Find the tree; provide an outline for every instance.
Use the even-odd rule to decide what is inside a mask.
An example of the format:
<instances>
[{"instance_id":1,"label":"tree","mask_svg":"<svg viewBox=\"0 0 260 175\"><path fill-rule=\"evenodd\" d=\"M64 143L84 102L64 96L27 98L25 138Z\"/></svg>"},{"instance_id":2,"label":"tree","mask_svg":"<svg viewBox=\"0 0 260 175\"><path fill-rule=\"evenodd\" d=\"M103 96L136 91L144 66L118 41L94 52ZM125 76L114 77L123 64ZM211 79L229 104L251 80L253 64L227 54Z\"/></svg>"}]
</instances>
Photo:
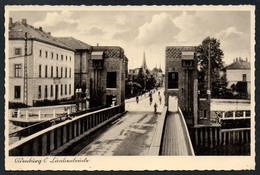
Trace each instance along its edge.
<instances>
[{"instance_id":1,"label":"tree","mask_svg":"<svg viewBox=\"0 0 260 175\"><path fill-rule=\"evenodd\" d=\"M224 63L222 59L224 55L223 51L220 48L220 41L214 38L213 38L208 37L203 40L202 44L198 46L196 52L200 54L201 55L198 59L198 68L199 72L198 74L199 90L201 91L201 95L204 96L206 95L207 85L208 62L209 55L210 55L211 65L210 80L211 78L211 94L213 98L216 98L225 97L225 96L227 92L227 87L228 83L226 77L226 72L224 67Z\"/></svg>"}]
</instances>

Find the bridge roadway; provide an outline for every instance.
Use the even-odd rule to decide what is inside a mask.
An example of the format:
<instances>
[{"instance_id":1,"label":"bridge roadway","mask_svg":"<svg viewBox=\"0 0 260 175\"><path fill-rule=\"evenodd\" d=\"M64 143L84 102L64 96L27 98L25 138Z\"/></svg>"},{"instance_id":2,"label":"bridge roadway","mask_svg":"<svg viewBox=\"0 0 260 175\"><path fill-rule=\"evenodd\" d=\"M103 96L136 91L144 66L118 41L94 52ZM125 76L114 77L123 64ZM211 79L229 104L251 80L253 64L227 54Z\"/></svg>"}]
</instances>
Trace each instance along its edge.
<instances>
[{"instance_id":1,"label":"bridge roadway","mask_svg":"<svg viewBox=\"0 0 260 175\"><path fill-rule=\"evenodd\" d=\"M162 98L162 101L160 105L158 94L157 90L153 95L153 101L151 105L149 101L148 94L139 97L139 102L137 105L135 98L130 99L126 101L126 109L128 112L122 117L114 122L112 126L104 133L97 138L91 143L81 150L77 155L148 155L149 149L155 134L157 127L159 117L163 107L163 103L164 99L163 90L159 90ZM153 111L155 102L158 106L158 113L155 115Z\"/></svg>"}]
</instances>

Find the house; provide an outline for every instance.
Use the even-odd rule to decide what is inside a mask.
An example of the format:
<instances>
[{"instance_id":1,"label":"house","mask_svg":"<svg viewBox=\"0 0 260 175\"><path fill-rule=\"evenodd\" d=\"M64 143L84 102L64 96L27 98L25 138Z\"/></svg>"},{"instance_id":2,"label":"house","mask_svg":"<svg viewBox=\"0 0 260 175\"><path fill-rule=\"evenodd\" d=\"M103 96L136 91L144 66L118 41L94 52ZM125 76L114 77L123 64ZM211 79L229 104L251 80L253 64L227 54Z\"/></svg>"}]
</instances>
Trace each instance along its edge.
<instances>
[{"instance_id":1,"label":"house","mask_svg":"<svg viewBox=\"0 0 260 175\"><path fill-rule=\"evenodd\" d=\"M236 90L237 91L247 93L249 96L251 93L251 81L250 67L250 63L247 58L245 60L241 58L237 58L232 61L234 62L227 66L226 67L226 74L228 83L228 87L232 89L232 88L237 87Z\"/></svg>"},{"instance_id":2,"label":"house","mask_svg":"<svg viewBox=\"0 0 260 175\"><path fill-rule=\"evenodd\" d=\"M42 27L37 28L28 24L27 23L26 19L13 23L12 18L10 18L9 29L8 62L7 64L9 68L8 74L9 80L8 86L9 92L9 102L23 103L32 106L36 101L51 100L57 100L68 99L72 97L74 93L74 48L69 47L53 36L49 32L45 32Z\"/></svg>"}]
</instances>

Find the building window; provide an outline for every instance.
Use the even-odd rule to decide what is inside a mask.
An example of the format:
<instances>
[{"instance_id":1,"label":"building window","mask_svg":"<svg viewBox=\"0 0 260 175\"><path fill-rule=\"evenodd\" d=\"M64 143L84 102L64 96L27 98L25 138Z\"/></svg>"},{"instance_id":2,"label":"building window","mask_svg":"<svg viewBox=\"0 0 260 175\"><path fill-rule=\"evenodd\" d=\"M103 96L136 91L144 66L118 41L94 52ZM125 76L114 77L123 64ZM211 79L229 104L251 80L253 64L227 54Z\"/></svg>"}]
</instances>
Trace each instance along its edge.
<instances>
[{"instance_id":1,"label":"building window","mask_svg":"<svg viewBox=\"0 0 260 175\"><path fill-rule=\"evenodd\" d=\"M42 50L39 50L39 57L42 57Z\"/></svg>"},{"instance_id":2,"label":"building window","mask_svg":"<svg viewBox=\"0 0 260 175\"><path fill-rule=\"evenodd\" d=\"M54 57L54 53L52 51L51 53L51 59L55 58Z\"/></svg>"},{"instance_id":3,"label":"building window","mask_svg":"<svg viewBox=\"0 0 260 175\"><path fill-rule=\"evenodd\" d=\"M38 97L40 100L41 96L41 86L38 86Z\"/></svg>"},{"instance_id":4,"label":"building window","mask_svg":"<svg viewBox=\"0 0 260 175\"><path fill-rule=\"evenodd\" d=\"M176 72L169 72L168 75L168 88L170 89L174 89L178 88L178 73Z\"/></svg>"},{"instance_id":5,"label":"building window","mask_svg":"<svg viewBox=\"0 0 260 175\"><path fill-rule=\"evenodd\" d=\"M63 94L63 85L61 83L61 97Z\"/></svg>"},{"instance_id":6,"label":"building window","mask_svg":"<svg viewBox=\"0 0 260 175\"><path fill-rule=\"evenodd\" d=\"M17 77L21 77L22 75L22 65L20 64L15 64L14 67L15 68L15 72L14 76Z\"/></svg>"},{"instance_id":7,"label":"building window","mask_svg":"<svg viewBox=\"0 0 260 175\"><path fill-rule=\"evenodd\" d=\"M67 60L67 55L66 57L66 62Z\"/></svg>"},{"instance_id":8,"label":"building window","mask_svg":"<svg viewBox=\"0 0 260 175\"><path fill-rule=\"evenodd\" d=\"M21 50L22 52L21 48L15 48L15 55L21 55Z\"/></svg>"},{"instance_id":9,"label":"building window","mask_svg":"<svg viewBox=\"0 0 260 175\"><path fill-rule=\"evenodd\" d=\"M49 52L45 51L45 58L48 58L48 53Z\"/></svg>"},{"instance_id":10,"label":"building window","mask_svg":"<svg viewBox=\"0 0 260 175\"><path fill-rule=\"evenodd\" d=\"M67 95L67 84L65 84L65 95Z\"/></svg>"},{"instance_id":11,"label":"building window","mask_svg":"<svg viewBox=\"0 0 260 175\"><path fill-rule=\"evenodd\" d=\"M69 84L69 96L71 93L71 84Z\"/></svg>"},{"instance_id":12,"label":"building window","mask_svg":"<svg viewBox=\"0 0 260 175\"><path fill-rule=\"evenodd\" d=\"M48 96L48 89L46 84L45 86L45 90L44 97L47 98Z\"/></svg>"},{"instance_id":13,"label":"building window","mask_svg":"<svg viewBox=\"0 0 260 175\"><path fill-rule=\"evenodd\" d=\"M117 76L116 72L107 72L107 88L116 88L116 76Z\"/></svg>"},{"instance_id":14,"label":"building window","mask_svg":"<svg viewBox=\"0 0 260 175\"><path fill-rule=\"evenodd\" d=\"M45 78L49 77L48 76L48 66L46 64L45 69Z\"/></svg>"},{"instance_id":15,"label":"building window","mask_svg":"<svg viewBox=\"0 0 260 175\"><path fill-rule=\"evenodd\" d=\"M57 61L59 57L57 53L56 55L56 59Z\"/></svg>"},{"instance_id":16,"label":"building window","mask_svg":"<svg viewBox=\"0 0 260 175\"><path fill-rule=\"evenodd\" d=\"M51 66L51 78L53 78L53 66Z\"/></svg>"},{"instance_id":17,"label":"building window","mask_svg":"<svg viewBox=\"0 0 260 175\"><path fill-rule=\"evenodd\" d=\"M16 99L20 99L21 97L21 86L14 86L14 98Z\"/></svg>"},{"instance_id":18,"label":"building window","mask_svg":"<svg viewBox=\"0 0 260 175\"><path fill-rule=\"evenodd\" d=\"M61 79L63 76L63 68L61 66Z\"/></svg>"},{"instance_id":19,"label":"building window","mask_svg":"<svg viewBox=\"0 0 260 175\"><path fill-rule=\"evenodd\" d=\"M246 74L243 74L242 77L242 81L245 82L246 82Z\"/></svg>"},{"instance_id":20,"label":"building window","mask_svg":"<svg viewBox=\"0 0 260 175\"><path fill-rule=\"evenodd\" d=\"M65 68L65 78L67 78L67 68Z\"/></svg>"},{"instance_id":21,"label":"building window","mask_svg":"<svg viewBox=\"0 0 260 175\"><path fill-rule=\"evenodd\" d=\"M70 57L70 62L71 60L71 55Z\"/></svg>"},{"instance_id":22,"label":"building window","mask_svg":"<svg viewBox=\"0 0 260 175\"><path fill-rule=\"evenodd\" d=\"M63 55L61 55L61 60L63 60Z\"/></svg>"},{"instance_id":23,"label":"building window","mask_svg":"<svg viewBox=\"0 0 260 175\"><path fill-rule=\"evenodd\" d=\"M50 97L53 97L53 85L51 85L50 88Z\"/></svg>"},{"instance_id":24,"label":"building window","mask_svg":"<svg viewBox=\"0 0 260 175\"><path fill-rule=\"evenodd\" d=\"M69 76L71 79L71 67L69 70Z\"/></svg>"},{"instance_id":25,"label":"building window","mask_svg":"<svg viewBox=\"0 0 260 175\"><path fill-rule=\"evenodd\" d=\"M58 67L56 67L56 76L58 79Z\"/></svg>"},{"instance_id":26,"label":"building window","mask_svg":"<svg viewBox=\"0 0 260 175\"><path fill-rule=\"evenodd\" d=\"M41 78L41 65L39 65L39 78Z\"/></svg>"}]
</instances>

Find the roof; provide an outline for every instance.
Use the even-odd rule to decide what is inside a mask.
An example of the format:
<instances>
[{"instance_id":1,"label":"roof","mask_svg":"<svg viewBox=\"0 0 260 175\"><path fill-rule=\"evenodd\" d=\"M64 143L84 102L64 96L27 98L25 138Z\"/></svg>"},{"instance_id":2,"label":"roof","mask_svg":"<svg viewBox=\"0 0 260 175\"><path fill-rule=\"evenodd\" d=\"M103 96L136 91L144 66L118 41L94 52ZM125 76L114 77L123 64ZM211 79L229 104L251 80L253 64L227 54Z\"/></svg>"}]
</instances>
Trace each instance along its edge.
<instances>
[{"instance_id":1,"label":"roof","mask_svg":"<svg viewBox=\"0 0 260 175\"><path fill-rule=\"evenodd\" d=\"M61 42L72 48L76 50L90 50L91 48L91 46L83 42L72 37L57 37Z\"/></svg>"},{"instance_id":2,"label":"roof","mask_svg":"<svg viewBox=\"0 0 260 175\"><path fill-rule=\"evenodd\" d=\"M51 35L51 34L46 32L39 28L36 28L32 26L27 24L28 23L23 23L19 21L20 22L16 22L9 26L9 40L24 40L26 31L27 33L27 38L30 39L36 40L41 42L56 46L61 48L69 50L74 51L74 49L70 47L69 47L60 41L56 38Z\"/></svg>"},{"instance_id":3,"label":"roof","mask_svg":"<svg viewBox=\"0 0 260 175\"><path fill-rule=\"evenodd\" d=\"M238 61L234 62L226 67L226 69L250 69L250 62L245 61L241 60L243 61Z\"/></svg>"}]
</instances>

